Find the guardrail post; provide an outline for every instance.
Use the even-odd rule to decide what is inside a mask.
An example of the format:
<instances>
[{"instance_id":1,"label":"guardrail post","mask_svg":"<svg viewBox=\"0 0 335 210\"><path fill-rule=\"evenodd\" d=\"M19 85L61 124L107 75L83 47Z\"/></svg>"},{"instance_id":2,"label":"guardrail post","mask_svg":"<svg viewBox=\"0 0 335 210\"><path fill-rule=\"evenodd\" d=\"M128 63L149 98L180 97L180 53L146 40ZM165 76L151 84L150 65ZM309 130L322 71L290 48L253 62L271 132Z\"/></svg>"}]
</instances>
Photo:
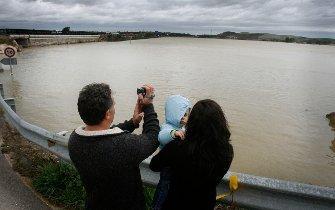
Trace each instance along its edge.
<instances>
[{"instance_id":1,"label":"guardrail post","mask_svg":"<svg viewBox=\"0 0 335 210\"><path fill-rule=\"evenodd\" d=\"M4 100L11 108L15 113L16 111L15 101L14 98L6 98L8 99L4 99Z\"/></svg>"},{"instance_id":2,"label":"guardrail post","mask_svg":"<svg viewBox=\"0 0 335 210\"><path fill-rule=\"evenodd\" d=\"M3 99L4 97L4 92L3 85L4 84L0 83L0 94L2 97Z\"/></svg>"}]
</instances>

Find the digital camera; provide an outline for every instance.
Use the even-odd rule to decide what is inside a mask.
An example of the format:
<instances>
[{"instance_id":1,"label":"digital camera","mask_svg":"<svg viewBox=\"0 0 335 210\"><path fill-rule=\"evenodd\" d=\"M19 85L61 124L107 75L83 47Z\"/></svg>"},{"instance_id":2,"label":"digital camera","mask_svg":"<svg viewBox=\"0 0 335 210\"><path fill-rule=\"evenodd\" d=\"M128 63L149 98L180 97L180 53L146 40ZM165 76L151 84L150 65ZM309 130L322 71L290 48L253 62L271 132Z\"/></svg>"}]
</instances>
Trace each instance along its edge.
<instances>
[{"instance_id":1,"label":"digital camera","mask_svg":"<svg viewBox=\"0 0 335 210\"><path fill-rule=\"evenodd\" d=\"M137 88L137 95L142 94L144 97L146 94L146 89L143 87L139 88Z\"/></svg>"}]
</instances>

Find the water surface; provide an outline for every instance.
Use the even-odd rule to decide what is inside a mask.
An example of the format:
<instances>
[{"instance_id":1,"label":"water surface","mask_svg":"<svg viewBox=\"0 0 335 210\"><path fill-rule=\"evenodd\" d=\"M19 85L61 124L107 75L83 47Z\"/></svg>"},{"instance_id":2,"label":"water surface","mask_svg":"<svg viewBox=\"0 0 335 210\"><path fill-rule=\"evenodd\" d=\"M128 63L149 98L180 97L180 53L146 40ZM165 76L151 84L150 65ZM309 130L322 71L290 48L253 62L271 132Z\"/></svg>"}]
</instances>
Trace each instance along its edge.
<instances>
[{"instance_id":1,"label":"water surface","mask_svg":"<svg viewBox=\"0 0 335 210\"><path fill-rule=\"evenodd\" d=\"M76 110L76 102L79 90L86 84L93 82L105 82L111 85L116 102L116 121L122 121L130 118L136 98L136 87L146 82L154 84L156 91L155 105L161 121L164 121L164 102L170 94L181 94L190 98L193 103L200 99L210 98L215 100L223 107L231 126L232 140L235 150L235 156L231 170L243 173L335 187L335 155L329 147L334 136L324 115L335 110L335 47L310 45L250 41L180 38L162 38L127 42L77 44L26 49L18 57L19 65L15 67L13 77L6 71L0 74L0 81L4 84L7 96L16 98L17 112L27 121L53 131L72 130L80 125L81 121Z\"/></svg>"}]
</instances>

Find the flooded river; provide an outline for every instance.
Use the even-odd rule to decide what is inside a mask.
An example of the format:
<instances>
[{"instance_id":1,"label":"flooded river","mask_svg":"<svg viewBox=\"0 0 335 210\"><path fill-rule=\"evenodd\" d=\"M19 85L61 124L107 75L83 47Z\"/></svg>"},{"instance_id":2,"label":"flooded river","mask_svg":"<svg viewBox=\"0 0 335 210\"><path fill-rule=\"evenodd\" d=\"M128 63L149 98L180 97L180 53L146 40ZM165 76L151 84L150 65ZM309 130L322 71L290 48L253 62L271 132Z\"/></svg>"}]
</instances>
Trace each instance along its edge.
<instances>
[{"instance_id":1,"label":"flooded river","mask_svg":"<svg viewBox=\"0 0 335 210\"><path fill-rule=\"evenodd\" d=\"M111 85L116 101L116 122L130 118L136 98L136 88L142 83L152 83L156 88L155 104L160 120L164 121L164 101L170 94L181 94L190 98L193 104L199 99L210 98L216 100L223 108L230 123L233 144L235 149L235 156L231 170L237 172L301 182L335 187L335 153L329 148L334 137L334 133L329 126L325 114L335 111L335 46L323 46L266 42L206 39L178 38L163 38L126 42L77 44L25 49L18 57L18 65L14 69L14 77L10 76L9 71L0 74L0 83L4 83L6 96L15 97L18 114L27 121L53 131L72 130L82 124L75 108L79 90L85 85L92 82L105 82Z\"/></svg>"}]
</instances>

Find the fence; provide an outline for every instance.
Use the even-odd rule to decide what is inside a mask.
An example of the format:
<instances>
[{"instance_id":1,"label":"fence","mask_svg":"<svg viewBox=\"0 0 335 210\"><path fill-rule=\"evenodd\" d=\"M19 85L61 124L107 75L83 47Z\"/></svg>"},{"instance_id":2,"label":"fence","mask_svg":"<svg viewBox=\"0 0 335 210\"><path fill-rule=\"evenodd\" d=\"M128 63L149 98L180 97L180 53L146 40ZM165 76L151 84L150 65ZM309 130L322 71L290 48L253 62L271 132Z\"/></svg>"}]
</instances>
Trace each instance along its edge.
<instances>
[{"instance_id":1,"label":"fence","mask_svg":"<svg viewBox=\"0 0 335 210\"><path fill-rule=\"evenodd\" d=\"M239 179L239 188L234 195L234 199L237 205L241 207L260 209L335 209L335 188L324 187L305 184L268 178L261 177L245 174L228 172L219 184L217 188L218 193L224 193L229 191L228 186L229 176L233 174L237 175ZM26 122L11 109L15 107L13 99L9 100L3 99L3 95L0 95L0 106L3 110L6 121L18 130L23 137L32 142L51 152L67 162L71 162L68 152L67 145L68 139L65 137ZM150 185L157 185L159 178L159 174L153 172L148 168L150 157L140 164L140 168L143 182ZM3 92L3 87L0 83L0 92ZM6 102L11 102L11 108ZM225 202L229 202L229 198L226 198Z\"/></svg>"}]
</instances>

